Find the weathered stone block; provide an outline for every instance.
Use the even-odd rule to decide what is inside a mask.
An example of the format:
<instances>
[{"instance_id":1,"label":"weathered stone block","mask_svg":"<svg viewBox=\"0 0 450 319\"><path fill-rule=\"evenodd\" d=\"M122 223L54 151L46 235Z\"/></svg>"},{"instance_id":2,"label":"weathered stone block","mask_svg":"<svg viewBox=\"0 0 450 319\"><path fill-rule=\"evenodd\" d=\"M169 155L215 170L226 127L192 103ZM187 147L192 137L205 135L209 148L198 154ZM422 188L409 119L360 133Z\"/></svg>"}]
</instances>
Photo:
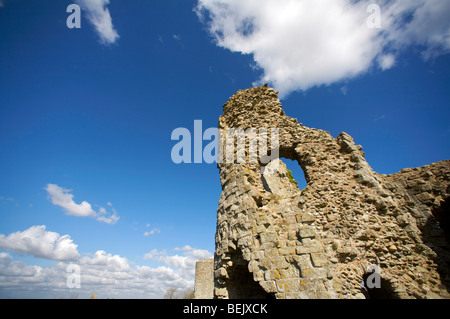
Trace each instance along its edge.
<instances>
[{"instance_id":1,"label":"weathered stone block","mask_svg":"<svg viewBox=\"0 0 450 319\"><path fill-rule=\"evenodd\" d=\"M298 268L292 265L291 266L285 269L280 269L279 271L280 273L280 277L283 279L295 278L299 278L300 276L300 272Z\"/></svg>"},{"instance_id":2,"label":"weathered stone block","mask_svg":"<svg viewBox=\"0 0 450 319\"><path fill-rule=\"evenodd\" d=\"M281 278L280 274L278 270L269 270L265 272L265 276L264 276L266 281L269 280L276 280Z\"/></svg>"},{"instance_id":3,"label":"weathered stone block","mask_svg":"<svg viewBox=\"0 0 450 319\"><path fill-rule=\"evenodd\" d=\"M326 255L322 253L311 253L311 257L312 263L314 267L323 267L327 265L327 262Z\"/></svg>"},{"instance_id":4,"label":"weathered stone block","mask_svg":"<svg viewBox=\"0 0 450 319\"><path fill-rule=\"evenodd\" d=\"M224 297L224 298L228 297L228 293L227 289L223 288L215 288L214 291L215 296L221 298L219 297Z\"/></svg>"},{"instance_id":5,"label":"weathered stone block","mask_svg":"<svg viewBox=\"0 0 450 319\"><path fill-rule=\"evenodd\" d=\"M272 243L278 240L278 235L274 232L262 232L264 233L260 233L260 235L261 243L265 243L269 242Z\"/></svg>"},{"instance_id":6,"label":"weathered stone block","mask_svg":"<svg viewBox=\"0 0 450 319\"><path fill-rule=\"evenodd\" d=\"M254 280L259 282L260 281L264 280L264 272L262 270L258 270L258 271L253 272L253 278Z\"/></svg>"},{"instance_id":7,"label":"weathered stone block","mask_svg":"<svg viewBox=\"0 0 450 319\"><path fill-rule=\"evenodd\" d=\"M278 269L284 269L289 267L290 265L286 260L284 257L276 257L272 259L277 270Z\"/></svg>"},{"instance_id":8,"label":"weathered stone block","mask_svg":"<svg viewBox=\"0 0 450 319\"><path fill-rule=\"evenodd\" d=\"M266 292L271 293L276 293L278 291L276 285L274 281L270 280L268 281L261 281L260 284L261 286Z\"/></svg>"},{"instance_id":9,"label":"weathered stone block","mask_svg":"<svg viewBox=\"0 0 450 319\"><path fill-rule=\"evenodd\" d=\"M320 252L321 249L319 245L309 245L307 246L303 245L301 246L297 246L296 248L296 252L298 255L307 254L318 252Z\"/></svg>"},{"instance_id":10,"label":"weathered stone block","mask_svg":"<svg viewBox=\"0 0 450 319\"><path fill-rule=\"evenodd\" d=\"M301 222L306 223L311 223L315 221L316 219L316 218L313 214L309 212L304 212L306 213L301 214Z\"/></svg>"},{"instance_id":11,"label":"weathered stone block","mask_svg":"<svg viewBox=\"0 0 450 319\"><path fill-rule=\"evenodd\" d=\"M275 281L279 292L284 293L296 292L300 290L300 286L299 279L283 279Z\"/></svg>"},{"instance_id":12,"label":"weathered stone block","mask_svg":"<svg viewBox=\"0 0 450 319\"><path fill-rule=\"evenodd\" d=\"M288 247L284 247L280 249L279 248L279 253L282 255L292 255L296 253L296 247L292 246Z\"/></svg>"},{"instance_id":13,"label":"weathered stone block","mask_svg":"<svg viewBox=\"0 0 450 319\"><path fill-rule=\"evenodd\" d=\"M225 268L222 267L218 269L214 272L214 277L217 278L223 277L227 277L227 272Z\"/></svg>"},{"instance_id":14,"label":"weathered stone block","mask_svg":"<svg viewBox=\"0 0 450 319\"><path fill-rule=\"evenodd\" d=\"M302 238L314 238L316 236L315 231L312 227L301 227L299 230L299 237Z\"/></svg>"}]
</instances>

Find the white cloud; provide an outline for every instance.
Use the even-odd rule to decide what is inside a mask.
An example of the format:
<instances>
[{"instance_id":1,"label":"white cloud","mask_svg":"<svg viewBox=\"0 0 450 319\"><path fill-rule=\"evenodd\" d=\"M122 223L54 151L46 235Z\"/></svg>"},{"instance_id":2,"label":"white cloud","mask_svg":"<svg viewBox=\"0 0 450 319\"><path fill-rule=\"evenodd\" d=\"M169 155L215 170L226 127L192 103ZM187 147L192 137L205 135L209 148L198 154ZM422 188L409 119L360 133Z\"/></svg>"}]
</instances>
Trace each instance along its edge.
<instances>
[{"instance_id":1,"label":"white cloud","mask_svg":"<svg viewBox=\"0 0 450 319\"><path fill-rule=\"evenodd\" d=\"M111 1L108 0L75 0L87 13L87 17L91 24L93 24L103 44L112 44L116 42L119 36L113 25L111 16L109 11L107 7Z\"/></svg>"},{"instance_id":2,"label":"white cloud","mask_svg":"<svg viewBox=\"0 0 450 319\"><path fill-rule=\"evenodd\" d=\"M62 188L55 184L48 184L45 189L48 193L53 204L61 207L65 210L68 215L79 216L95 216L96 212L92 208L92 206L88 202L84 201L80 204L76 204L73 200L73 195L69 193L70 190Z\"/></svg>"},{"instance_id":3,"label":"white cloud","mask_svg":"<svg viewBox=\"0 0 450 319\"><path fill-rule=\"evenodd\" d=\"M159 251L156 249L154 249L149 252L150 253L145 254L144 258L147 259L157 260L158 259L162 256L165 256L167 253L164 251Z\"/></svg>"},{"instance_id":4,"label":"white cloud","mask_svg":"<svg viewBox=\"0 0 450 319\"><path fill-rule=\"evenodd\" d=\"M117 211L113 208L112 208L113 214L109 216L106 216L107 212L105 208L101 207L96 217L97 220L108 224L116 224L120 217L117 215ZM108 206L112 207L112 206L110 202L108 202Z\"/></svg>"},{"instance_id":5,"label":"white cloud","mask_svg":"<svg viewBox=\"0 0 450 319\"><path fill-rule=\"evenodd\" d=\"M387 55L383 55L378 58L378 62L379 66L383 71L392 68L395 64L395 56L392 54L385 54Z\"/></svg>"},{"instance_id":6,"label":"white cloud","mask_svg":"<svg viewBox=\"0 0 450 319\"><path fill-rule=\"evenodd\" d=\"M100 250L91 256L84 256L73 263L65 261L45 267L28 265L21 261L14 261L11 255L0 251L0 298L53 298L78 296L82 298L86 298L95 293L101 298L162 298L169 287L176 287L182 290L193 289L195 262L183 262L174 256L169 256L164 252L153 251L153 256L164 256L166 260L170 260L171 265L152 267L142 265L134 265L127 258ZM69 289L66 284L68 276L72 274L67 272L67 267L72 264L78 265L80 270L80 289ZM213 255L204 251L190 248L192 261L196 257L212 256Z\"/></svg>"},{"instance_id":7,"label":"white cloud","mask_svg":"<svg viewBox=\"0 0 450 319\"><path fill-rule=\"evenodd\" d=\"M214 257L209 251L205 250L195 249L189 246L186 246L182 248L177 248L174 250L183 251L183 256L177 255L172 256L168 256L165 252L161 252L155 249L151 251L144 256L145 259L148 259L160 261L167 265L180 270L184 273L191 276L195 275L195 265L196 261Z\"/></svg>"},{"instance_id":8,"label":"white cloud","mask_svg":"<svg viewBox=\"0 0 450 319\"><path fill-rule=\"evenodd\" d=\"M0 252L0 275L15 276L32 276L35 272L40 270L42 268L35 266L29 266L22 262L13 262L12 256L8 253Z\"/></svg>"},{"instance_id":9,"label":"white cloud","mask_svg":"<svg viewBox=\"0 0 450 319\"><path fill-rule=\"evenodd\" d=\"M423 49L422 54L425 60L444 54L450 53L450 17L450 2L446 0L420 0L406 1L396 0L391 3L386 1L386 9L383 17L387 22L387 27L389 27L386 38L388 41L392 41L393 44L398 50L410 45L420 45ZM402 17L409 17L410 20L407 24Z\"/></svg>"},{"instance_id":10,"label":"white cloud","mask_svg":"<svg viewBox=\"0 0 450 319\"><path fill-rule=\"evenodd\" d=\"M160 231L158 228L155 228L149 231L144 232L144 236L150 236L161 232Z\"/></svg>"},{"instance_id":11,"label":"white cloud","mask_svg":"<svg viewBox=\"0 0 450 319\"><path fill-rule=\"evenodd\" d=\"M182 247L177 247L173 250L178 251L190 251L194 249L191 246L187 245Z\"/></svg>"},{"instance_id":12,"label":"white cloud","mask_svg":"<svg viewBox=\"0 0 450 319\"><path fill-rule=\"evenodd\" d=\"M70 190L61 187L55 184L48 184L45 189L48 193L51 201L53 204L61 207L65 210L68 215L83 217L95 217L99 221L110 224L115 224L120 218L117 214L116 210L112 207L113 213L111 216L107 216L106 208L101 207L97 213L93 208L91 204L85 201L81 202L80 204L76 204L73 199L74 195L70 194ZM108 202L108 206L112 206L110 202Z\"/></svg>"},{"instance_id":13,"label":"white cloud","mask_svg":"<svg viewBox=\"0 0 450 319\"><path fill-rule=\"evenodd\" d=\"M29 254L39 258L42 258L56 260L76 260L80 257L76 246L68 235L60 236L57 232L46 231L46 227L43 225L38 226L33 226L21 232L20 231L12 233L7 236L0 234L0 249L12 250L21 254Z\"/></svg>"},{"instance_id":14,"label":"white cloud","mask_svg":"<svg viewBox=\"0 0 450 319\"><path fill-rule=\"evenodd\" d=\"M96 219L99 221L109 224L116 224L120 217L118 217L116 213L115 213L108 217L104 216L98 216Z\"/></svg>"},{"instance_id":15,"label":"white cloud","mask_svg":"<svg viewBox=\"0 0 450 319\"><path fill-rule=\"evenodd\" d=\"M377 0L381 8L381 28L369 28L367 22L372 15L366 10L373 0L286 0L282 1L276 0L199 0L196 11L201 20L207 24L210 32L218 46L244 54L251 54L257 66L262 69L263 74L258 83L269 82L279 90L282 97L295 90L306 90L315 86L326 85L355 77L366 72L377 63L382 70L390 68L395 64L395 55L410 45L421 45L425 47L424 58L450 52L450 2L446 0Z\"/></svg>"},{"instance_id":16,"label":"white cloud","mask_svg":"<svg viewBox=\"0 0 450 319\"><path fill-rule=\"evenodd\" d=\"M115 272L120 271L128 271L130 268L129 261L125 258L118 255L113 255L109 254L102 250L100 250L95 253L93 257L85 257L81 258L80 263L81 265L96 266L101 268L101 269Z\"/></svg>"}]
</instances>

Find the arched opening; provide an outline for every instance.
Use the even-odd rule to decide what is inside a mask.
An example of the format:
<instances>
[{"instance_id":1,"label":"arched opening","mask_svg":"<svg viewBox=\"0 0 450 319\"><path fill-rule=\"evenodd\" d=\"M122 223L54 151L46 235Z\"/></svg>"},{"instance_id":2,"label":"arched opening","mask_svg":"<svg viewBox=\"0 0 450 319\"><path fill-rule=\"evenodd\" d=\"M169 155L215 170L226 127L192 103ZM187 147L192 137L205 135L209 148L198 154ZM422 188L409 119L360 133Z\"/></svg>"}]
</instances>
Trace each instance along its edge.
<instances>
[{"instance_id":1,"label":"arched opening","mask_svg":"<svg viewBox=\"0 0 450 319\"><path fill-rule=\"evenodd\" d=\"M281 158L281 159L286 166L288 170L288 173L291 172L290 176L288 175L289 180L293 183L295 184L296 183L299 189L302 190L306 187L307 187L307 181L306 181L304 172L299 164L296 160L292 160L285 158Z\"/></svg>"},{"instance_id":2,"label":"arched opening","mask_svg":"<svg viewBox=\"0 0 450 319\"><path fill-rule=\"evenodd\" d=\"M286 192L297 192L293 189L303 190L307 186L307 182L301 166L295 161L283 158L273 160L263 167L261 171L262 172L261 177L263 186L266 192L277 194L286 194ZM280 164L282 168L279 167Z\"/></svg>"},{"instance_id":3,"label":"arched opening","mask_svg":"<svg viewBox=\"0 0 450 319\"><path fill-rule=\"evenodd\" d=\"M231 253L231 260L232 266L227 270L229 278L226 280L228 281L227 285L228 295L230 299L275 299L274 295L265 291L253 277L252 273L248 269L248 262L243 259L241 251L237 250Z\"/></svg>"},{"instance_id":4,"label":"arched opening","mask_svg":"<svg viewBox=\"0 0 450 319\"><path fill-rule=\"evenodd\" d=\"M391 282L383 278L377 273L373 272L373 273L368 272L363 275L362 290L363 294L365 295L367 299L399 299L399 296L395 292ZM379 276L378 278L374 278L374 276Z\"/></svg>"},{"instance_id":5,"label":"arched opening","mask_svg":"<svg viewBox=\"0 0 450 319\"><path fill-rule=\"evenodd\" d=\"M444 233L444 235L447 241L450 242L450 197L449 197L445 199L445 200L441 202L440 206L433 206L432 208L432 212L435 218L438 222L440 226ZM449 188L446 193L450 192Z\"/></svg>"},{"instance_id":6,"label":"arched opening","mask_svg":"<svg viewBox=\"0 0 450 319\"><path fill-rule=\"evenodd\" d=\"M431 237L425 242L429 247L435 251L438 256L444 256L449 253L450 233L450 196L441 201L439 205L433 205L431 208L433 215L442 231L442 235L437 237ZM445 286L447 290L450 290L450 281L447 274L450 263L446 258L437 258L436 261L438 265L438 272L441 274L442 282ZM450 186L447 187L446 194L450 193ZM430 218L428 222L430 224Z\"/></svg>"}]
</instances>

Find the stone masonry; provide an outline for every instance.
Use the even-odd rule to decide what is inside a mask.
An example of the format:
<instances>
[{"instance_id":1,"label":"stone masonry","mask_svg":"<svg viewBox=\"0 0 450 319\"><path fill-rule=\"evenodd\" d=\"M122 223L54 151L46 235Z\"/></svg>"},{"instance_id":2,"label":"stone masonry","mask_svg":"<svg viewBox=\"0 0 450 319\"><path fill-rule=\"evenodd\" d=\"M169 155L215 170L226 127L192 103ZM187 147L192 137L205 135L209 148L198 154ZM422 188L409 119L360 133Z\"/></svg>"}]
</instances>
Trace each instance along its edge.
<instances>
[{"instance_id":1,"label":"stone masonry","mask_svg":"<svg viewBox=\"0 0 450 319\"><path fill-rule=\"evenodd\" d=\"M374 172L365 159L361 146L355 144L351 136L343 132L335 139L326 131L306 127L284 114L276 91L266 86L236 92L223 107L223 115L219 120L219 130L224 137L227 128L279 128L279 157L265 166L261 161L240 163L218 163L222 190L217 213L216 247L214 259L214 298L449 298L450 273L449 235L450 161L444 161L419 168L407 169L393 175L384 175ZM281 158L297 161L303 170L308 186L300 191ZM372 273L367 271L370 265L377 265L382 288L370 289L361 285Z\"/></svg>"},{"instance_id":2,"label":"stone masonry","mask_svg":"<svg viewBox=\"0 0 450 319\"><path fill-rule=\"evenodd\" d=\"M196 262L195 277L194 295L194 299L212 299L213 297L214 288L213 273L214 261L212 258L210 259L201 260Z\"/></svg>"}]
</instances>

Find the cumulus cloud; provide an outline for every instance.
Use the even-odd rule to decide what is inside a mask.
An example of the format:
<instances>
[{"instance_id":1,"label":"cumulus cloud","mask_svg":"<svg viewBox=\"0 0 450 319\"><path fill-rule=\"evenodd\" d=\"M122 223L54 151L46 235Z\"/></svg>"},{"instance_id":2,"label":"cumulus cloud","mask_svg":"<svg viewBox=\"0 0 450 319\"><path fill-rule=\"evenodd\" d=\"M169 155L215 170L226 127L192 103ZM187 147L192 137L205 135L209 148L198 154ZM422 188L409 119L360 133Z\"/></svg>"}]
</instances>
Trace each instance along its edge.
<instances>
[{"instance_id":1,"label":"cumulus cloud","mask_svg":"<svg viewBox=\"0 0 450 319\"><path fill-rule=\"evenodd\" d=\"M112 209L113 213L109 216L107 216L107 212L105 208L101 207L100 207L99 211L96 216L96 219L99 221L109 224L116 224L120 217L117 215L117 211L113 208ZM112 206L110 202L108 202L108 206Z\"/></svg>"},{"instance_id":2,"label":"cumulus cloud","mask_svg":"<svg viewBox=\"0 0 450 319\"><path fill-rule=\"evenodd\" d=\"M41 270L42 268L38 266L30 266L21 261L13 261L12 256L8 253L4 252L0 252L0 278L3 276L19 276L28 277L32 276L37 272ZM0 288L2 285L0 282Z\"/></svg>"},{"instance_id":3,"label":"cumulus cloud","mask_svg":"<svg viewBox=\"0 0 450 319\"><path fill-rule=\"evenodd\" d=\"M155 249L146 254L144 257L146 259L156 260L162 262L167 265L180 270L184 273L191 276L195 275L195 265L196 261L214 257L209 251L205 250L195 249L189 246L186 246L182 248L176 248L175 250L183 252L181 257L180 255L168 256L164 251L162 252Z\"/></svg>"},{"instance_id":4,"label":"cumulus cloud","mask_svg":"<svg viewBox=\"0 0 450 319\"><path fill-rule=\"evenodd\" d=\"M97 213L93 208L91 204L83 200L79 205L73 199L74 195L70 194L70 190L61 187L55 184L47 184L45 189L47 192L52 203L63 208L66 212L66 214L75 216L84 217L93 217L102 222L110 224L115 224L120 218L117 214L116 210L112 207L113 214L107 217L107 212L105 208L101 207ZM108 201L108 207L113 205Z\"/></svg>"},{"instance_id":5,"label":"cumulus cloud","mask_svg":"<svg viewBox=\"0 0 450 319\"><path fill-rule=\"evenodd\" d=\"M102 250L98 250L92 257L84 257L80 259L80 264L85 265L94 266L111 271L128 271L130 268L128 259L117 255L113 255L109 254Z\"/></svg>"},{"instance_id":6,"label":"cumulus cloud","mask_svg":"<svg viewBox=\"0 0 450 319\"><path fill-rule=\"evenodd\" d=\"M46 226L42 225L38 226L33 226L21 232L20 231L12 233L7 236L0 234L0 249L11 250L21 254L29 254L36 257L54 260L77 260L79 256L76 243L75 245L69 235L64 235L62 236L56 232L46 231Z\"/></svg>"},{"instance_id":7,"label":"cumulus cloud","mask_svg":"<svg viewBox=\"0 0 450 319\"><path fill-rule=\"evenodd\" d=\"M395 65L395 55L411 45L420 45L424 47L423 56L426 58L450 52L450 2L446 0L377 0L381 10L380 28L372 25L374 11L368 10L373 0L287 0L283 1L273 0L199 0L195 10L201 21L207 24L210 33L218 46L244 54L251 54L256 64L264 73L256 84L268 82L277 88L282 97L295 90L306 90L315 86L326 85L353 78L366 72L376 65L383 70L389 69Z\"/></svg>"},{"instance_id":8,"label":"cumulus cloud","mask_svg":"<svg viewBox=\"0 0 450 319\"><path fill-rule=\"evenodd\" d=\"M116 42L119 36L113 25L111 16L109 11L107 7L111 1L107 0L75 0L75 2L79 4L83 10L87 11L87 17L89 21L95 28L103 44L112 44Z\"/></svg>"},{"instance_id":9,"label":"cumulus cloud","mask_svg":"<svg viewBox=\"0 0 450 319\"><path fill-rule=\"evenodd\" d=\"M95 216L96 212L92 208L91 204L85 201L81 202L80 204L76 204L73 199L73 195L69 193L70 191L59 186L55 184L48 184L45 189L48 193L53 204L61 207L65 210L68 215L79 216Z\"/></svg>"},{"instance_id":10,"label":"cumulus cloud","mask_svg":"<svg viewBox=\"0 0 450 319\"><path fill-rule=\"evenodd\" d=\"M170 260L171 266L167 265L154 267L135 265L126 258L118 255L113 255L101 250L90 256L85 256L74 262L62 261L54 265L43 267L28 265L21 261L14 261L10 254L0 251L0 298L49 298L70 297L77 295L81 298L88 298L93 292L101 298L162 298L165 292L171 287L176 287L182 290L193 289L195 262L180 262L165 252L161 253L154 250L152 256L164 256L166 260ZM68 271L70 265L77 265L80 270L80 289L69 289L66 284L68 277L73 273ZM201 250L189 248L191 258L209 256L213 255Z\"/></svg>"}]
</instances>

